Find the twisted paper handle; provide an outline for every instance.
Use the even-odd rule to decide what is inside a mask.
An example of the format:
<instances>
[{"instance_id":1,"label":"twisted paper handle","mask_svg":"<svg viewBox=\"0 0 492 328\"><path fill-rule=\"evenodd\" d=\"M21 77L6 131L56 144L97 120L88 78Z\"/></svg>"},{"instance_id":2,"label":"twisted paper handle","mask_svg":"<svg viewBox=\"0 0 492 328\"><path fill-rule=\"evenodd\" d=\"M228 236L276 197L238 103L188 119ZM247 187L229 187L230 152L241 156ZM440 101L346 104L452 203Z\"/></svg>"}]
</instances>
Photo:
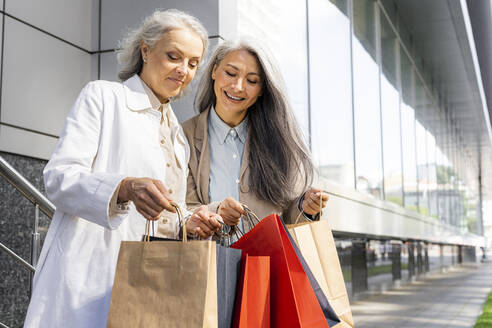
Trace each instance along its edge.
<instances>
[{"instance_id":1,"label":"twisted paper handle","mask_svg":"<svg viewBox=\"0 0 492 328\"><path fill-rule=\"evenodd\" d=\"M176 210L178 217L178 219L181 225L183 233L183 240L182 240L184 243L187 242L187 235L186 226L184 221L184 217L178 204L174 202L171 202L171 204ZM150 242L150 224L151 220L146 220L146 225L145 229L144 242ZM152 228L154 224L154 221L152 221Z\"/></svg>"}]
</instances>

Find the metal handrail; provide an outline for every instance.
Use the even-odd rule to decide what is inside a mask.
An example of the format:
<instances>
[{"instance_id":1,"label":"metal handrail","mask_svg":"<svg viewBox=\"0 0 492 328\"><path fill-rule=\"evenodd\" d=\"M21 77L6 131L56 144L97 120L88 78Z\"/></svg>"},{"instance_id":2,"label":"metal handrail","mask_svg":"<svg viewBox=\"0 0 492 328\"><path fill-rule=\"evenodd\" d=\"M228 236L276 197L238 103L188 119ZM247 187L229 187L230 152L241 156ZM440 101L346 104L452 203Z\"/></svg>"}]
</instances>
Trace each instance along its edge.
<instances>
[{"instance_id":1,"label":"metal handrail","mask_svg":"<svg viewBox=\"0 0 492 328\"><path fill-rule=\"evenodd\" d=\"M30 201L35 205L39 205L39 209L44 213L50 218L52 218L56 209L54 205L40 192L26 179L16 170L0 155L0 176L4 177L5 179L21 193Z\"/></svg>"},{"instance_id":2,"label":"metal handrail","mask_svg":"<svg viewBox=\"0 0 492 328\"><path fill-rule=\"evenodd\" d=\"M23 259L10 249L0 242L0 248L4 250L5 251L18 262L21 263L21 264L32 272L35 272L35 267L30 264Z\"/></svg>"}]
</instances>

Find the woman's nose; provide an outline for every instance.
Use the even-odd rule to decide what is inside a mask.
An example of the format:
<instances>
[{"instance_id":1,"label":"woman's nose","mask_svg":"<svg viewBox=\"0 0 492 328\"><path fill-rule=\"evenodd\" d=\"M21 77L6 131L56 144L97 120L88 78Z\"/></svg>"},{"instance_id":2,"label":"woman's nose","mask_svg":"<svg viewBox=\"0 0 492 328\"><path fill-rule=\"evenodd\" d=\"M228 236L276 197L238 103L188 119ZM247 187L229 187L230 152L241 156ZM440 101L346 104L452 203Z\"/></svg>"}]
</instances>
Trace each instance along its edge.
<instances>
[{"instance_id":1,"label":"woman's nose","mask_svg":"<svg viewBox=\"0 0 492 328\"><path fill-rule=\"evenodd\" d=\"M244 87L244 80L241 78L237 78L235 82L233 88L234 86L234 89L238 91L242 91Z\"/></svg>"},{"instance_id":2,"label":"woman's nose","mask_svg":"<svg viewBox=\"0 0 492 328\"><path fill-rule=\"evenodd\" d=\"M187 64L183 62L184 63L179 64L176 69L176 72L181 75L185 75L187 72Z\"/></svg>"}]
</instances>

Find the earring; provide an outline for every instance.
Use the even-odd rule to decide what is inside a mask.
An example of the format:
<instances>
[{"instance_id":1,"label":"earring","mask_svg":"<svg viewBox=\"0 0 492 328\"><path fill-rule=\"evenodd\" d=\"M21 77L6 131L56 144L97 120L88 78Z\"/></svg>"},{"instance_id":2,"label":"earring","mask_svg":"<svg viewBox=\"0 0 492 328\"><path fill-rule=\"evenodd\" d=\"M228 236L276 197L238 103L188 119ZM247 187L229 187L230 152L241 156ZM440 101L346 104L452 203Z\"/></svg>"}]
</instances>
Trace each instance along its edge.
<instances>
[{"instance_id":1,"label":"earring","mask_svg":"<svg viewBox=\"0 0 492 328\"><path fill-rule=\"evenodd\" d=\"M143 62L146 63L147 61L147 59L145 58L143 58Z\"/></svg>"}]
</instances>

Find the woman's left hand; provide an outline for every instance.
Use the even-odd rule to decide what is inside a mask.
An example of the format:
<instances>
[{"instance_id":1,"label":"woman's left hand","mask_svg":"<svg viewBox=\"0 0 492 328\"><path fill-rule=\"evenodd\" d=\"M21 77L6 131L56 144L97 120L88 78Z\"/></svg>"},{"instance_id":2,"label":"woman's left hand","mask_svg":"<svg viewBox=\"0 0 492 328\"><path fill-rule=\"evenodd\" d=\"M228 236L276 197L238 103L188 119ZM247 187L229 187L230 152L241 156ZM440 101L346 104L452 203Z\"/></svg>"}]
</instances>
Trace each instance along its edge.
<instances>
[{"instance_id":1,"label":"woman's left hand","mask_svg":"<svg viewBox=\"0 0 492 328\"><path fill-rule=\"evenodd\" d=\"M309 215L315 215L321 211L321 209L325 207L328 200L329 196L320 189L312 188L306 191L302 205L303 212Z\"/></svg>"}]
</instances>

